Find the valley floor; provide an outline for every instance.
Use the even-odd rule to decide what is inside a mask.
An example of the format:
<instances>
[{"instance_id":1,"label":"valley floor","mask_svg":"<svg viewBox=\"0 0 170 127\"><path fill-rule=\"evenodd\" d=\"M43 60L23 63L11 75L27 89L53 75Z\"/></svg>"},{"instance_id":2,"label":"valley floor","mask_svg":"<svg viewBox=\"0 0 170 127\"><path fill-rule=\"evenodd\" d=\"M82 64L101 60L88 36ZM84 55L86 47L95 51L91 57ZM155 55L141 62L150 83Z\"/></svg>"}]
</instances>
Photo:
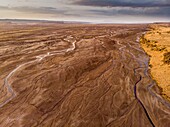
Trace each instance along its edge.
<instances>
[{"instance_id":1,"label":"valley floor","mask_svg":"<svg viewBox=\"0 0 170 127\"><path fill-rule=\"evenodd\" d=\"M67 24L47 24L43 23L35 24L26 24L0 23L0 112L0 126L5 127L93 127L120 127L150 127L154 126L161 127L167 127L170 123L170 104L161 96L161 92L149 73L149 57L141 47L139 39L146 30L148 26L144 25L99 25Z\"/></svg>"}]
</instances>

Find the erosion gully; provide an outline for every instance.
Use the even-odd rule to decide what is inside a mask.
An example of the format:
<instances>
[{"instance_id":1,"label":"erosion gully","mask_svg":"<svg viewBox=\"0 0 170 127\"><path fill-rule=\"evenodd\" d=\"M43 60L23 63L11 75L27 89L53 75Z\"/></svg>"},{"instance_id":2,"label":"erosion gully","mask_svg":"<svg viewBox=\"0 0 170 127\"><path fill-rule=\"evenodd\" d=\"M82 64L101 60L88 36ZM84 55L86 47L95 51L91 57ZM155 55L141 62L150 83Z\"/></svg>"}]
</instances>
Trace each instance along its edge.
<instances>
[{"instance_id":1,"label":"erosion gully","mask_svg":"<svg viewBox=\"0 0 170 127\"><path fill-rule=\"evenodd\" d=\"M146 108L145 107L145 106L138 96L137 93L137 86L139 85L143 78L142 77L139 72L140 72L141 68L143 71L143 73L145 77L149 79L151 83L146 86L146 88L150 95L156 98L159 102L163 103L166 107L170 108L170 106L169 102L164 99L153 91L152 88L155 84L156 85L152 78L148 73L149 67L148 65L149 61L149 57L145 56L147 57L140 57L140 54L137 59L137 56L136 56L131 52L127 50L125 51L128 52L138 64L139 66L133 69L134 73L135 76L139 76L139 80L134 84L134 93L135 97L138 101L144 110L145 113L152 126L155 127L155 126ZM145 54L146 54L143 49L142 51L140 48L140 36L138 36L136 40L138 46L136 47L132 46L128 43L127 43L131 50L132 49L137 50L142 53ZM141 34L143 35L147 33L145 32L143 33Z\"/></svg>"},{"instance_id":2,"label":"erosion gully","mask_svg":"<svg viewBox=\"0 0 170 127\"><path fill-rule=\"evenodd\" d=\"M124 56L125 52L126 52L131 55L134 60L136 60L136 62L137 62L139 66L133 69L134 74L135 76L139 76L139 80L134 84L134 95L137 101L139 102L143 109L149 121L153 127L155 127L155 126L146 108L145 107L145 106L137 95L137 85L141 82L142 78L142 77L138 72L139 69L144 69L144 75L148 77L149 76L148 73L148 67L149 69L148 64L149 60L148 58L144 59L138 58L131 52L127 50L124 50L128 47L126 45L120 44L118 41L119 46L120 45L122 46L119 49L120 53L121 51L122 57L124 60L125 58L125 54ZM136 47L131 46L129 43L127 43L128 45L131 49L138 50L140 52L144 53L144 51ZM138 42L138 47L140 47L139 44L140 46L139 41L140 37L138 36L136 40L137 44ZM143 34L145 34L144 32Z\"/></svg>"},{"instance_id":3,"label":"erosion gully","mask_svg":"<svg viewBox=\"0 0 170 127\"><path fill-rule=\"evenodd\" d=\"M63 40L69 43L72 43L72 46L66 49L62 50L49 52L45 54L39 55L35 57L36 59L22 64L18 66L7 75L4 80L4 85L7 89L7 90L11 95L10 97L5 100L1 103L0 102L0 107L2 107L14 98L16 95L15 91L12 89L11 84L10 82L9 84L9 80L14 74L14 73L23 67L27 65L35 62L39 62L45 58L51 56L63 53L71 52L71 51L75 50L76 46L76 40L72 41L74 42L69 41L74 38L72 36L69 36Z\"/></svg>"},{"instance_id":4,"label":"erosion gully","mask_svg":"<svg viewBox=\"0 0 170 127\"><path fill-rule=\"evenodd\" d=\"M127 46L122 44L122 43L117 42L117 44L121 46L119 49L122 55L122 59L126 59L125 56L125 52L129 53L132 57L137 62L139 66L138 67L133 69L134 74L135 76L139 76L139 80L134 84L134 95L137 101L139 102L143 109L148 119L153 127L155 127L155 126L145 106L138 96L137 93L137 87L141 81L142 79L142 77L138 71L141 69L143 69L144 73L144 75L152 81L152 80L149 74L148 76L148 71L149 67L148 66L149 58L146 57L145 59L139 58L136 56L131 52L127 50L124 50L128 47ZM47 57L55 55L62 53L70 52L71 51L75 50L76 46L75 47L76 41L72 42L72 46L69 48L62 50L49 52L45 54L34 57L36 58L35 60L24 63L18 66L8 74L4 80L4 85L7 89L8 91L11 95L11 97L7 99L0 104L0 107L2 107L14 98L16 95L15 91L12 88L10 82L9 84L9 79L13 76L15 72L19 70L21 68L31 63L38 62L42 60ZM153 81L152 83L147 86L147 89L150 94L155 97L164 104L168 107L170 108L170 104L166 101L153 92L154 91L150 89L155 85ZM145 53L140 47L139 40L140 36L138 36L136 40L136 41L138 45L137 47L131 46L128 42L127 45L132 49L137 50L140 52ZM74 39L73 38L72 36L69 36L65 39L64 40L66 41L70 43L71 43L70 39ZM143 34L145 34L144 32Z\"/></svg>"}]
</instances>

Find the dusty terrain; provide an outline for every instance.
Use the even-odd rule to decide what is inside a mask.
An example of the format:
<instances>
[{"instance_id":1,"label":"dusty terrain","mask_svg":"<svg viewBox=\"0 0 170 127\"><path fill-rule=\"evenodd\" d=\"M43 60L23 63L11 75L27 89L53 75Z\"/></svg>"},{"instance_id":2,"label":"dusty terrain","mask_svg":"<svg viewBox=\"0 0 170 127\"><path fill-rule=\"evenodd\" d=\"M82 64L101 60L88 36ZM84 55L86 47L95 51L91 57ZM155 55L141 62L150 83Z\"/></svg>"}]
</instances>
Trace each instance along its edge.
<instances>
[{"instance_id":1,"label":"dusty terrain","mask_svg":"<svg viewBox=\"0 0 170 127\"><path fill-rule=\"evenodd\" d=\"M153 79L155 79L162 91L162 95L169 100L170 100L170 25L168 24L155 24L150 26L150 31L147 32L143 38L141 38L141 42L142 46L147 53L150 57L150 62L151 72Z\"/></svg>"},{"instance_id":2,"label":"dusty terrain","mask_svg":"<svg viewBox=\"0 0 170 127\"><path fill-rule=\"evenodd\" d=\"M148 66L149 58L140 46L139 38L146 29L147 25L103 25L49 24L23 24L1 23L0 26L0 85L1 89L0 98L0 126L5 127L88 127L150 127L154 126L159 127L168 127L170 123L170 104L160 96L160 91L148 72Z\"/></svg>"}]
</instances>

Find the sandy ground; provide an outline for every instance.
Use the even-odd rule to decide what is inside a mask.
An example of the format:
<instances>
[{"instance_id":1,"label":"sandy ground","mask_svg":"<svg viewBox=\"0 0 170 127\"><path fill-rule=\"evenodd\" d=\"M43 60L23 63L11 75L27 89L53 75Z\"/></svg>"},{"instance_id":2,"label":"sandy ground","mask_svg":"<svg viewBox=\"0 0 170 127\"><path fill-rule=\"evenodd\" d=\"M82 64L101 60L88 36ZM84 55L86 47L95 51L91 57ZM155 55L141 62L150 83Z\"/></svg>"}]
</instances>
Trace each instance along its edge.
<instances>
[{"instance_id":1,"label":"sandy ground","mask_svg":"<svg viewBox=\"0 0 170 127\"><path fill-rule=\"evenodd\" d=\"M102 25L56 24L25 24L0 23L0 69L0 126L5 127L93 127L150 127L154 126L161 127L168 127L170 123L170 104L160 96L160 91L151 77L148 70L148 66L149 58L140 46L139 38L146 29L147 25Z\"/></svg>"},{"instance_id":2,"label":"sandy ground","mask_svg":"<svg viewBox=\"0 0 170 127\"><path fill-rule=\"evenodd\" d=\"M157 83L162 90L162 95L169 100L170 100L170 64L164 61L164 54L170 52L170 25L166 24L155 24L150 26L150 31L146 33L144 37L146 40L143 41L143 44L141 39L141 42L142 46L147 53L149 56L150 54L150 59L151 73L154 80L156 80ZM170 61L170 55L169 57L169 63Z\"/></svg>"}]
</instances>

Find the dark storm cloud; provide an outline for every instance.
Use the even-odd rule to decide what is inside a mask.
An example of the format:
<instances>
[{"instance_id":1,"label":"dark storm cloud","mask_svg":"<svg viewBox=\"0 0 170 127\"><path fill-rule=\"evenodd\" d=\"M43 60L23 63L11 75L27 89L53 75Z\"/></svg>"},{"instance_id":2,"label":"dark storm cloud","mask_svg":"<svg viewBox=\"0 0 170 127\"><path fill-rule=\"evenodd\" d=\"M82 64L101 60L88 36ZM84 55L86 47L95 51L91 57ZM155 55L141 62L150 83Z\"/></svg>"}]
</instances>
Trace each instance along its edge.
<instances>
[{"instance_id":1,"label":"dark storm cloud","mask_svg":"<svg viewBox=\"0 0 170 127\"><path fill-rule=\"evenodd\" d=\"M97 6L103 6L118 7L170 7L170 0L79 0L72 3L80 5Z\"/></svg>"},{"instance_id":2,"label":"dark storm cloud","mask_svg":"<svg viewBox=\"0 0 170 127\"><path fill-rule=\"evenodd\" d=\"M164 17L170 17L170 9L169 7L165 7L161 8L160 7L150 8L134 8L126 7L124 8L120 7L122 8L116 7L118 8L112 8L108 10L98 10L92 9L87 11L89 11L99 15L111 16L118 15L126 15L137 16L135 15L142 16L152 16L157 17L155 16Z\"/></svg>"},{"instance_id":3,"label":"dark storm cloud","mask_svg":"<svg viewBox=\"0 0 170 127\"><path fill-rule=\"evenodd\" d=\"M94 9L88 10L95 13L99 15L105 15L109 16L120 15L140 16L144 16L161 17L170 17L170 0L76 0L78 1L74 1L73 4L76 4L80 6L89 6L94 7ZM101 10L95 10L95 7L101 7ZM106 10L102 9L102 7L108 7L108 9Z\"/></svg>"}]
</instances>

